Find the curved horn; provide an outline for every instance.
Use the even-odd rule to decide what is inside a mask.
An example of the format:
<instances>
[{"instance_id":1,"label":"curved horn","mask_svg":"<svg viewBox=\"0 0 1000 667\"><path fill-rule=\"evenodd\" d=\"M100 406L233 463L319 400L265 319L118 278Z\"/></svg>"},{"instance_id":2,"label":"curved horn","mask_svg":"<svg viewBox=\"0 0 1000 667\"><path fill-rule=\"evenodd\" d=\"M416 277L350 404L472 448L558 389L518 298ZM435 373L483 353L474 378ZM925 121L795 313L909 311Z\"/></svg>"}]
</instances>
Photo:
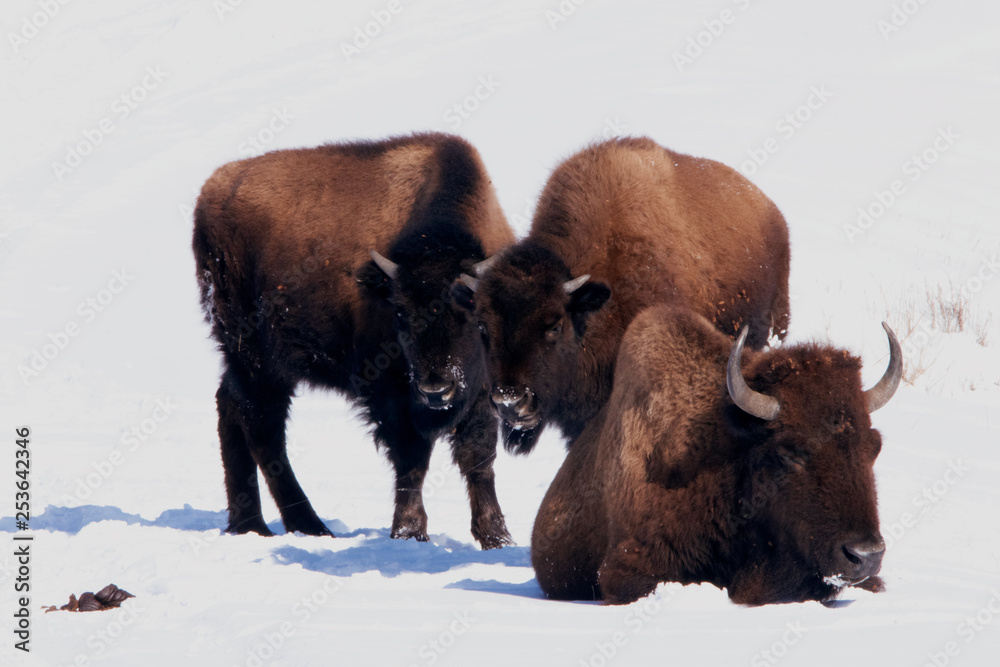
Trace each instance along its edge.
<instances>
[{"instance_id":1,"label":"curved horn","mask_svg":"<svg viewBox=\"0 0 1000 667\"><path fill-rule=\"evenodd\" d=\"M564 283L563 287L566 293L567 294L571 294L578 289L589 280L590 276L589 274L585 274Z\"/></svg>"},{"instance_id":2,"label":"curved horn","mask_svg":"<svg viewBox=\"0 0 1000 667\"><path fill-rule=\"evenodd\" d=\"M395 279L398 273L399 268L397 264L386 258L372 248L370 254L373 260L380 269L391 279Z\"/></svg>"},{"instance_id":3,"label":"curved horn","mask_svg":"<svg viewBox=\"0 0 1000 667\"><path fill-rule=\"evenodd\" d=\"M890 357L888 366L883 376L875 386L868 390L864 391L864 395L869 413L873 412L884 406L892 397L897 389L902 378L902 357L900 345L894 333L886 323L882 321L882 326L888 335L890 350Z\"/></svg>"},{"instance_id":4,"label":"curved horn","mask_svg":"<svg viewBox=\"0 0 1000 667\"><path fill-rule=\"evenodd\" d=\"M472 292L476 292L478 288L479 284L479 280L473 277L463 273L459 276L460 281L468 287Z\"/></svg>"},{"instance_id":5,"label":"curved horn","mask_svg":"<svg viewBox=\"0 0 1000 667\"><path fill-rule=\"evenodd\" d=\"M774 420L780 412L780 404L775 398L755 391L749 388L742 374L741 363L741 356L749 328L745 325L731 351L727 366L727 384L729 395L737 406L749 414L764 420Z\"/></svg>"},{"instance_id":6,"label":"curved horn","mask_svg":"<svg viewBox=\"0 0 1000 667\"><path fill-rule=\"evenodd\" d=\"M471 269L473 274L478 277L481 277L483 273L494 265L499 258L499 254L495 254L476 264Z\"/></svg>"}]
</instances>

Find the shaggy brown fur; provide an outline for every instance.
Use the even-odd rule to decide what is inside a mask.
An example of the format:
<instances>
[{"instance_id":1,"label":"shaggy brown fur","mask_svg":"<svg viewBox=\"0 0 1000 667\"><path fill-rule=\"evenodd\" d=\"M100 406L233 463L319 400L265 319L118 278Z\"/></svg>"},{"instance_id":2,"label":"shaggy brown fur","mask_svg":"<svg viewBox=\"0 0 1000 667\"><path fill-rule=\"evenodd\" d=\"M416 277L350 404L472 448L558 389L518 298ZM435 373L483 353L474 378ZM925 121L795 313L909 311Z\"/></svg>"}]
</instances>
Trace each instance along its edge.
<instances>
[{"instance_id":1,"label":"shaggy brown fur","mask_svg":"<svg viewBox=\"0 0 1000 667\"><path fill-rule=\"evenodd\" d=\"M734 602L756 604L833 598L844 583L880 590L877 574L884 546L879 530L873 464L882 444L879 433L872 428L861 385L859 360L843 350L817 345L799 345L767 352L744 351L744 375L751 388L779 399L782 411L774 422L749 416L733 404L726 389L726 364L733 343L697 314L662 306L648 309L633 322L621 345L613 395L603 410L570 449L539 510L532 537L532 560L540 585L549 597L564 599L601 599L614 604L630 602L651 592L659 582L708 582L727 589Z\"/></svg>"},{"instance_id":2,"label":"shaggy brown fur","mask_svg":"<svg viewBox=\"0 0 1000 667\"><path fill-rule=\"evenodd\" d=\"M451 301L452 285L463 271L514 241L478 153L462 139L444 134L422 134L387 140L278 151L221 166L205 184L196 207L193 245L204 306L224 357L225 371L218 394L219 428L229 507L229 531L269 534L261 516L256 468L263 472L287 530L329 535L296 481L285 452L284 428L291 395L299 382L338 389L363 408L396 470L396 504L392 536L427 539L421 488L435 438L444 435L451 440L454 458L466 479L473 511L473 534L487 548L510 541L494 491L492 462L496 448L496 427L484 386L484 364L476 321ZM399 266L394 280L371 260L372 248Z\"/></svg>"},{"instance_id":3,"label":"shaggy brown fur","mask_svg":"<svg viewBox=\"0 0 1000 667\"><path fill-rule=\"evenodd\" d=\"M555 170L542 193L528 238L507 250L476 287L477 310L489 344L489 371L495 389L494 403L504 419L504 442L512 451L529 452L547 421L556 422L567 439L574 439L609 397L619 343L629 323L645 306L666 302L679 304L710 319L721 332L734 336L745 324L750 326L749 347L762 348L772 331L783 339L788 323L788 291L789 253L787 227L779 210L761 191L733 169L714 161L675 153L646 138L628 138L596 144L569 158ZM568 296L563 288L564 282L587 273L591 280Z\"/></svg>"}]
</instances>

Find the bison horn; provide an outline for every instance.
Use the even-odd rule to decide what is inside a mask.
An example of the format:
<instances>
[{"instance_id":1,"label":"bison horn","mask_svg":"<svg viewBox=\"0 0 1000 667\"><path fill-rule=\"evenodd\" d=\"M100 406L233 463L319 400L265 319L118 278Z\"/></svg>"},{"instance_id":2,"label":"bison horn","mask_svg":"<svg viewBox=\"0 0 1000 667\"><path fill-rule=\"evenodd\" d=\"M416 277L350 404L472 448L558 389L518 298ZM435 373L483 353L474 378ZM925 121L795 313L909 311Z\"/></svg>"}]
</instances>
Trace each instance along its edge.
<instances>
[{"instance_id":1,"label":"bison horn","mask_svg":"<svg viewBox=\"0 0 1000 667\"><path fill-rule=\"evenodd\" d=\"M750 389L742 375L741 362L741 356L749 328L745 325L731 351L727 366L727 384L729 395L737 406L749 414L764 420L774 420L780 412L780 404L775 398Z\"/></svg>"},{"instance_id":2,"label":"bison horn","mask_svg":"<svg viewBox=\"0 0 1000 667\"><path fill-rule=\"evenodd\" d=\"M882 326L888 335L890 350L890 357L888 366L883 376L875 386L864 392L864 395L869 413L873 412L884 406L892 397L899 386L902 376L902 357L900 345L894 333L886 323L882 321Z\"/></svg>"},{"instance_id":3,"label":"bison horn","mask_svg":"<svg viewBox=\"0 0 1000 667\"><path fill-rule=\"evenodd\" d=\"M386 258L376 251L373 248L370 252L371 257L378 267L391 279L396 279L398 273L399 267L397 264Z\"/></svg>"},{"instance_id":4,"label":"bison horn","mask_svg":"<svg viewBox=\"0 0 1000 667\"><path fill-rule=\"evenodd\" d=\"M473 277L463 273L459 276L460 281L468 287L472 292L476 292L478 288L479 284L479 280Z\"/></svg>"},{"instance_id":5,"label":"bison horn","mask_svg":"<svg viewBox=\"0 0 1000 667\"><path fill-rule=\"evenodd\" d=\"M589 280L590 276L589 274L585 274L564 283L563 287L566 294L571 294L581 287L585 283Z\"/></svg>"},{"instance_id":6,"label":"bison horn","mask_svg":"<svg viewBox=\"0 0 1000 667\"><path fill-rule=\"evenodd\" d=\"M474 275L478 277L481 277L483 273L494 265L499 258L499 254L495 254L482 261L475 264L471 270Z\"/></svg>"}]
</instances>

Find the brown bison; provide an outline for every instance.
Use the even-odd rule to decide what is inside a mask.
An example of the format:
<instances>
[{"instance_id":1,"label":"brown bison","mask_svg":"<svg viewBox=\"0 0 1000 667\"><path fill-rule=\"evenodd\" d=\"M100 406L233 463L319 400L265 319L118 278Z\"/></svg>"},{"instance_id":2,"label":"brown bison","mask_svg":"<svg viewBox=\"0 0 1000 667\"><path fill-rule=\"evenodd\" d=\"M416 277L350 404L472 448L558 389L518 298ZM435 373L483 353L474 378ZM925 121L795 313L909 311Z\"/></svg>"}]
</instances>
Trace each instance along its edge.
<instances>
[{"instance_id":1,"label":"brown bison","mask_svg":"<svg viewBox=\"0 0 1000 667\"><path fill-rule=\"evenodd\" d=\"M882 590L877 576L885 547L879 529L873 465L881 446L880 434L871 427L869 414L889 401L902 376L900 344L886 325L890 347L889 368L874 389L862 391L859 359L840 349L812 344L761 352L743 350L746 328L734 345L699 315L659 305L636 317L622 343L613 393L602 413L571 447L540 508L532 535L532 560L541 588L550 597L562 599L600 599L613 604L628 603L652 592L659 582L710 583L725 589L735 603L754 604L833 599L844 585Z\"/></svg>"},{"instance_id":2,"label":"brown bison","mask_svg":"<svg viewBox=\"0 0 1000 667\"><path fill-rule=\"evenodd\" d=\"M292 394L299 383L338 390L361 407L396 471L392 537L428 539L421 490L435 439L447 436L471 498L473 535L486 549L510 542L495 492L493 467L498 425L490 407L478 322L451 298L454 281L514 240L477 151L462 139L444 134L419 134L408 137L274 152L221 166L205 183L196 207L193 246L204 308L223 356L224 371L217 397L220 436L231 532L271 534L262 518L256 471L261 470L287 530L314 535L329 535L294 476L286 454L284 429Z\"/></svg>"},{"instance_id":3,"label":"brown bison","mask_svg":"<svg viewBox=\"0 0 1000 667\"><path fill-rule=\"evenodd\" d=\"M475 292L476 309L487 350L492 402L503 421L504 444L511 452L530 452L547 421L555 422L569 440L575 439L610 396L618 347L628 325L639 312L653 303L673 302L706 316L720 330L734 337L742 325L749 325L749 346L762 348L771 332L783 339L788 322L789 243L786 222L772 201L736 171L716 162L675 153L646 138L627 138L596 144L569 158L555 170L542 193L528 237L502 253L480 278L464 276L465 285Z\"/></svg>"}]
</instances>

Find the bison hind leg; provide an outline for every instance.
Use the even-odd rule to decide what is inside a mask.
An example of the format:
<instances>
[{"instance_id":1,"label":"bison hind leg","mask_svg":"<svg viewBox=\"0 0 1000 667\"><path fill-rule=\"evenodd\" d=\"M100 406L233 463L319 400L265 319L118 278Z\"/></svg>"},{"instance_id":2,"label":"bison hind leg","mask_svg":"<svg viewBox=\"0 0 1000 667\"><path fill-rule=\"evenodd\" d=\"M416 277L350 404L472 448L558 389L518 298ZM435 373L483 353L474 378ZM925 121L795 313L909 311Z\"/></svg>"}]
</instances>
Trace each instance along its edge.
<instances>
[{"instance_id":1,"label":"bison hind leg","mask_svg":"<svg viewBox=\"0 0 1000 667\"><path fill-rule=\"evenodd\" d=\"M259 377L252 378L236 366L229 365L223 377L217 396L219 415L219 431L225 475L229 514L229 531L236 533L254 532L264 535L272 535L263 520L256 469L261 470L287 531L319 536L332 534L316 514L296 479L287 456L285 437L285 425L291 398L291 389L280 387Z\"/></svg>"},{"instance_id":2,"label":"bison hind leg","mask_svg":"<svg viewBox=\"0 0 1000 667\"><path fill-rule=\"evenodd\" d=\"M238 383L231 372L227 371L224 375L216 396L219 419L218 428L228 504L228 524L225 532L236 534L244 534L252 532L265 536L274 535L263 520L256 465L250 451L248 430L241 406L241 399Z\"/></svg>"}]
</instances>

